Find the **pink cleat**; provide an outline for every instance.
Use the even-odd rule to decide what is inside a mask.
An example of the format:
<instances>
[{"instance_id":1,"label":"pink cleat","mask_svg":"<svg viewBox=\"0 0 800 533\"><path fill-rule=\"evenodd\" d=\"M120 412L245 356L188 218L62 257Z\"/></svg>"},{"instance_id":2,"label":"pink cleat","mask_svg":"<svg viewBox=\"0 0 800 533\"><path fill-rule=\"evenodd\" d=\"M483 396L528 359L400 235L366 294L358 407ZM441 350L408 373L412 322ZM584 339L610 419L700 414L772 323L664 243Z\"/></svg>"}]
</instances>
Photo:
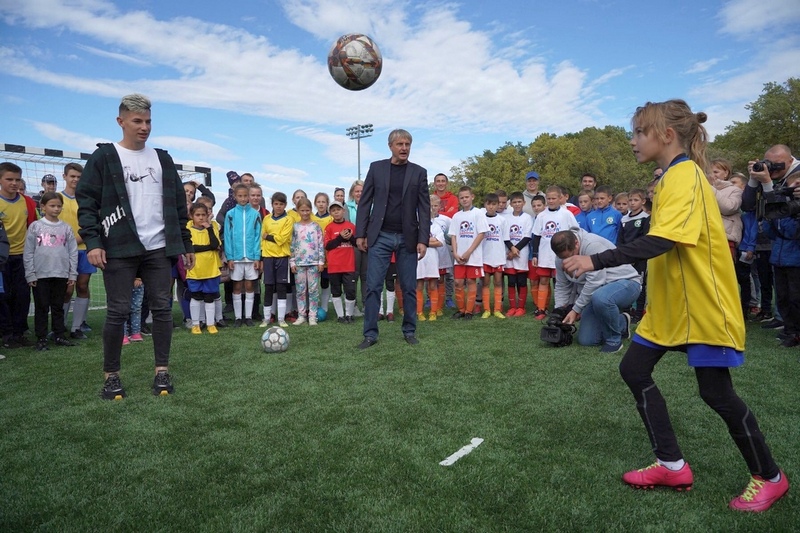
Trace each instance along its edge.
<instances>
[{"instance_id":1,"label":"pink cleat","mask_svg":"<svg viewBox=\"0 0 800 533\"><path fill-rule=\"evenodd\" d=\"M693 474L687 462L681 469L676 471L671 470L657 462L649 466L644 468L627 472L622 476L622 480L635 488L642 489L652 489L658 486L664 486L673 488L678 491L691 490L693 482Z\"/></svg>"}]
</instances>

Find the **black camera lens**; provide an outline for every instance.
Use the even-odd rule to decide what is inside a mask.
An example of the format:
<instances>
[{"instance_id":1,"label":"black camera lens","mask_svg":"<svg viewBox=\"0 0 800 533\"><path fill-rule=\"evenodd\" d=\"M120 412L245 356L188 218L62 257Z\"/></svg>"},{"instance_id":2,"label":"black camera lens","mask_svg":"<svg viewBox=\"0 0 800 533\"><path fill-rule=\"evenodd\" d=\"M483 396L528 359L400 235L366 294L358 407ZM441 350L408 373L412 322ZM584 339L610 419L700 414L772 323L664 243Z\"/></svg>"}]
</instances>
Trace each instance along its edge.
<instances>
[{"instance_id":1,"label":"black camera lens","mask_svg":"<svg viewBox=\"0 0 800 533\"><path fill-rule=\"evenodd\" d=\"M752 168L754 172L762 172L765 170L765 166L763 161L759 161L754 163Z\"/></svg>"}]
</instances>

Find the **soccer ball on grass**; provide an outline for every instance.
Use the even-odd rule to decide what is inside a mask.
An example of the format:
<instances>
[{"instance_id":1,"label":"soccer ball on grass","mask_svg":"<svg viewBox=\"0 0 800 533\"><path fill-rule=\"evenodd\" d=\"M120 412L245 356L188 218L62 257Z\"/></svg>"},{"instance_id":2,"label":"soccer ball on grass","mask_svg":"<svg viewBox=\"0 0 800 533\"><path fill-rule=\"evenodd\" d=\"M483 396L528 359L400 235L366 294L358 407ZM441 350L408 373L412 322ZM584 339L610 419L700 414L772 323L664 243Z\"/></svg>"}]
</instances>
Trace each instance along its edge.
<instances>
[{"instance_id":1,"label":"soccer ball on grass","mask_svg":"<svg viewBox=\"0 0 800 533\"><path fill-rule=\"evenodd\" d=\"M262 334L261 341L262 347L266 353L277 353L286 351L289 346L289 335L282 327L270 327Z\"/></svg>"}]
</instances>

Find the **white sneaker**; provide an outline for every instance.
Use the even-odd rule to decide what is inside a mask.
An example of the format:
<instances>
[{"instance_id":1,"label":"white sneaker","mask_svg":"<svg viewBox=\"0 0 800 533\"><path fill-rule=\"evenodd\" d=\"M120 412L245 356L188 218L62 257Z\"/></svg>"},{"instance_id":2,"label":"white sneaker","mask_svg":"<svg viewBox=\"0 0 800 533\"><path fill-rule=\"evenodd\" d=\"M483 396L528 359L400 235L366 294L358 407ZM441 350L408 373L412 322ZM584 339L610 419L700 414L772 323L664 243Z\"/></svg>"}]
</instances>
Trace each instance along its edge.
<instances>
[{"instance_id":1,"label":"white sneaker","mask_svg":"<svg viewBox=\"0 0 800 533\"><path fill-rule=\"evenodd\" d=\"M314 326L318 325L318 321L317 319L312 317L313 318L309 318L308 322L310 326Z\"/></svg>"},{"instance_id":2,"label":"white sneaker","mask_svg":"<svg viewBox=\"0 0 800 533\"><path fill-rule=\"evenodd\" d=\"M278 322L278 326L282 328L286 328L288 327L288 323L284 322L286 321L284 320Z\"/></svg>"},{"instance_id":3,"label":"white sneaker","mask_svg":"<svg viewBox=\"0 0 800 533\"><path fill-rule=\"evenodd\" d=\"M6 358L5 355L0 354L0 360L2 360Z\"/></svg>"},{"instance_id":4,"label":"white sneaker","mask_svg":"<svg viewBox=\"0 0 800 533\"><path fill-rule=\"evenodd\" d=\"M361 310L356 306L354 309L353 317L363 317L363 314Z\"/></svg>"},{"instance_id":5,"label":"white sneaker","mask_svg":"<svg viewBox=\"0 0 800 533\"><path fill-rule=\"evenodd\" d=\"M306 321L305 317L301 316L299 316L295 321L293 324L293 325L298 326L306 323Z\"/></svg>"},{"instance_id":6,"label":"white sneaker","mask_svg":"<svg viewBox=\"0 0 800 533\"><path fill-rule=\"evenodd\" d=\"M269 327L269 321L268 319L264 319L260 324L260 327L264 328Z\"/></svg>"}]
</instances>

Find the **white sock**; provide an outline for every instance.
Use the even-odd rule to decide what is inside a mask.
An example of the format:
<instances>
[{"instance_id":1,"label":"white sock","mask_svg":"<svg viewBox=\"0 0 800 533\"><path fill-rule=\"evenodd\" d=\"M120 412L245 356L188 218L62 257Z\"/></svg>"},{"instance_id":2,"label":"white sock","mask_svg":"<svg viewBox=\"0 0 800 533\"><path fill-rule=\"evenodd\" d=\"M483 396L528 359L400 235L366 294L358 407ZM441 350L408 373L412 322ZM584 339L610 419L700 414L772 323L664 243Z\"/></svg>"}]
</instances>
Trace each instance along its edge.
<instances>
[{"instance_id":1,"label":"white sock","mask_svg":"<svg viewBox=\"0 0 800 533\"><path fill-rule=\"evenodd\" d=\"M779 471L778 475L773 478L769 479L769 481L775 483L781 480L781 475Z\"/></svg>"},{"instance_id":2,"label":"white sock","mask_svg":"<svg viewBox=\"0 0 800 533\"><path fill-rule=\"evenodd\" d=\"M393 314L395 304L396 296L395 291L386 291L387 305L386 309L386 313L389 314L389 313Z\"/></svg>"},{"instance_id":3,"label":"white sock","mask_svg":"<svg viewBox=\"0 0 800 533\"><path fill-rule=\"evenodd\" d=\"M73 323L72 332L80 328L80 326L86 319L90 302L89 298L75 298L73 309Z\"/></svg>"},{"instance_id":4,"label":"white sock","mask_svg":"<svg viewBox=\"0 0 800 533\"><path fill-rule=\"evenodd\" d=\"M235 319L240 321L242 317L242 294L232 294L232 301L234 309Z\"/></svg>"},{"instance_id":5,"label":"white sock","mask_svg":"<svg viewBox=\"0 0 800 533\"><path fill-rule=\"evenodd\" d=\"M246 292L245 295L245 309L244 311L245 319L252 319L252 312L254 304L254 292Z\"/></svg>"},{"instance_id":6,"label":"white sock","mask_svg":"<svg viewBox=\"0 0 800 533\"><path fill-rule=\"evenodd\" d=\"M264 320L269 321L270 318L271 306L263 306L262 310L263 318Z\"/></svg>"},{"instance_id":7,"label":"white sock","mask_svg":"<svg viewBox=\"0 0 800 533\"><path fill-rule=\"evenodd\" d=\"M279 323L285 321L285 317L287 313L287 308L288 308L286 299L277 299L277 319Z\"/></svg>"},{"instance_id":8,"label":"white sock","mask_svg":"<svg viewBox=\"0 0 800 533\"><path fill-rule=\"evenodd\" d=\"M681 469L685 464L685 460L681 459L677 461L663 461L657 458L657 462L672 471L677 471Z\"/></svg>"},{"instance_id":9,"label":"white sock","mask_svg":"<svg viewBox=\"0 0 800 533\"><path fill-rule=\"evenodd\" d=\"M341 297L334 297L333 300L333 304L338 318L343 318L341 317L345 316L343 307L343 303Z\"/></svg>"},{"instance_id":10,"label":"white sock","mask_svg":"<svg viewBox=\"0 0 800 533\"><path fill-rule=\"evenodd\" d=\"M200 321L200 316L203 303L202 301L194 299L190 299L190 312L192 324L194 326L198 326Z\"/></svg>"},{"instance_id":11,"label":"white sock","mask_svg":"<svg viewBox=\"0 0 800 533\"><path fill-rule=\"evenodd\" d=\"M386 299L385 294L383 291L381 294L381 299L379 309L379 314L385 314L384 309L386 305Z\"/></svg>"},{"instance_id":12,"label":"white sock","mask_svg":"<svg viewBox=\"0 0 800 533\"><path fill-rule=\"evenodd\" d=\"M212 326L216 324L215 317L215 302L205 302L204 305L205 309L206 323L207 326Z\"/></svg>"},{"instance_id":13,"label":"white sock","mask_svg":"<svg viewBox=\"0 0 800 533\"><path fill-rule=\"evenodd\" d=\"M354 300L345 300L345 310L346 316L350 316L350 317L354 316L355 307L356 305L356 301Z\"/></svg>"},{"instance_id":14,"label":"white sock","mask_svg":"<svg viewBox=\"0 0 800 533\"><path fill-rule=\"evenodd\" d=\"M321 289L320 308L324 309L327 312L329 305L331 294L330 287Z\"/></svg>"},{"instance_id":15,"label":"white sock","mask_svg":"<svg viewBox=\"0 0 800 533\"><path fill-rule=\"evenodd\" d=\"M222 302L220 298L218 298L214 300L215 312L215 323L220 321L223 319L223 315L222 310L223 309Z\"/></svg>"}]
</instances>

